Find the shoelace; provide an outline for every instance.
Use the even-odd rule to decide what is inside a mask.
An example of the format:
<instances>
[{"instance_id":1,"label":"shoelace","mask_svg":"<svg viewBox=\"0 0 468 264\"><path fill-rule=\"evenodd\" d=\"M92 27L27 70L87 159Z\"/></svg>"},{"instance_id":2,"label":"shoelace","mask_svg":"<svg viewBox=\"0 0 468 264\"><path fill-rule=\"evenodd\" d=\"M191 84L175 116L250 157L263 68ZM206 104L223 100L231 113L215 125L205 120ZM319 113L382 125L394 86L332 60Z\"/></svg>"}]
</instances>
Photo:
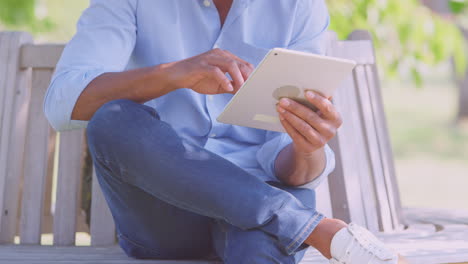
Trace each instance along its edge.
<instances>
[{"instance_id":1,"label":"shoelace","mask_svg":"<svg viewBox=\"0 0 468 264\"><path fill-rule=\"evenodd\" d=\"M360 246L363 249L368 253L375 256L381 260L390 260L395 256L390 250L386 248L384 244L381 242L369 231L355 224L351 223L348 227L348 231L349 230L353 236L353 241L356 241ZM348 247L346 252L350 251ZM348 257L349 259L349 253L347 253Z\"/></svg>"}]
</instances>

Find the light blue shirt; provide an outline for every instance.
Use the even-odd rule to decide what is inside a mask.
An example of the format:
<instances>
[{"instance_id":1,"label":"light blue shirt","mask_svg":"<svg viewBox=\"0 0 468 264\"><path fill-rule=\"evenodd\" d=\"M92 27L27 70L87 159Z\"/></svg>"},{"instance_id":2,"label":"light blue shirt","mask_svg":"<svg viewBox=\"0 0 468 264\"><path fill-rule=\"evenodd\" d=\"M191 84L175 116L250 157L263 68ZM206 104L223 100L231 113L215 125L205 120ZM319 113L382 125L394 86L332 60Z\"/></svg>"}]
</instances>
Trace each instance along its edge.
<instances>
[{"instance_id":1,"label":"light blue shirt","mask_svg":"<svg viewBox=\"0 0 468 264\"><path fill-rule=\"evenodd\" d=\"M86 127L86 121L71 120L71 113L80 94L93 79L106 72L119 72L125 70L156 65L180 60L200 54L217 47L227 50L256 66L271 48L278 47L320 54L324 52L324 35L330 21L324 0L235 0L222 28L217 10L212 0L91 0L90 6L82 15L77 26L77 33L65 48L45 98L44 107L45 113L52 126L59 131ZM168 123L189 143L201 146L229 160L253 175L262 179L276 181L274 163L279 152L292 141L287 134L219 123L215 119L222 111L231 98L232 94L206 95L197 93L189 89L180 89L145 103L157 110L162 120ZM327 145L325 149L327 158L326 167L319 178L302 187L315 188L334 168L334 153Z\"/></svg>"}]
</instances>

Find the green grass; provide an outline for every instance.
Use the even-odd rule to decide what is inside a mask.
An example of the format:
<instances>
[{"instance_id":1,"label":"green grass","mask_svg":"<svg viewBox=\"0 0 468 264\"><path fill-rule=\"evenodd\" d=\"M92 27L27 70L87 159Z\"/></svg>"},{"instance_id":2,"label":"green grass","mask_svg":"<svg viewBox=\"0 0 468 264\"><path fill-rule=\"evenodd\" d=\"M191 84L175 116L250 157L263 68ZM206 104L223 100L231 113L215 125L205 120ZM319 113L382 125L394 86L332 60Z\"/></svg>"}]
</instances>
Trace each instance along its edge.
<instances>
[{"instance_id":1,"label":"green grass","mask_svg":"<svg viewBox=\"0 0 468 264\"><path fill-rule=\"evenodd\" d=\"M435 82L428 84L423 88L415 88L410 83L398 82L393 81L386 83L383 91L386 111L394 151L396 158L401 159L409 158L423 154L438 159L446 160L461 159L468 159L468 131L461 126L457 126L455 122L457 106L457 91L448 78L443 82Z\"/></svg>"},{"instance_id":2,"label":"green grass","mask_svg":"<svg viewBox=\"0 0 468 264\"><path fill-rule=\"evenodd\" d=\"M394 154L398 181L403 205L411 207L447 208L455 209L460 208L468 210L468 194L466 190L468 183L468 131L465 125L455 126L455 120L457 109L457 91L451 79L448 68L443 68L439 70L433 69L434 74L426 77L426 83L423 88L416 88L411 83L403 81L383 81L383 95Z\"/></svg>"}]
</instances>

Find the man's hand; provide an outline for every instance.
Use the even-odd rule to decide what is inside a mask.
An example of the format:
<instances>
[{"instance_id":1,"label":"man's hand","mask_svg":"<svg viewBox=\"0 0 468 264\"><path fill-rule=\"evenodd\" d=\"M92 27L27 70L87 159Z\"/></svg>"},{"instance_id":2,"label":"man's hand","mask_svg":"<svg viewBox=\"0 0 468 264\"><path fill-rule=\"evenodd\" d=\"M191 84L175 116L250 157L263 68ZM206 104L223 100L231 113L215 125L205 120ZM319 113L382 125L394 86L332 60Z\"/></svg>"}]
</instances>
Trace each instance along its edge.
<instances>
[{"instance_id":1,"label":"man's hand","mask_svg":"<svg viewBox=\"0 0 468 264\"><path fill-rule=\"evenodd\" d=\"M311 103L316 106L319 111L315 112L307 107L293 100L285 98L281 99L277 107L282 125L293 140L296 154L307 156L319 149L324 147L327 142L335 136L337 129L341 126L342 122L341 116L336 110L331 101L317 93L308 90L305 95L306 99Z\"/></svg>"},{"instance_id":2,"label":"man's hand","mask_svg":"<svg viewBox=\"0 0 468 264\"><path fill-rule=\"evenodd\" d=\"M275 174L283 183L293 186L299 186L312 181L321 174L326 165L325 153L323 148L328 141L335 136L337 130L342 123L341 117L332 104L328 99L314 92L307 92L306 97L308 101L317 107L318 111L316 112L305 106L293 100L285 98L281 99L277 107L282 125L293 140L293 143L287 146L279 153L275 163Z\"/></svg>"},{"instance_id":3,"label":"man's hand","mask_svg":"<svg viewBox=\"0 0 468 264\"><path fill-rule=\"evenodd\" d=\"M189 88L199 93L204 94L236 93L254 69L253 65L241 59L228 51L218 49L214 49L204 53L184 60L166 64L164 66L171 84L175 89L180 88ZM232 79L232 82L226 75L228 72Z\"/></svg>"}]
</instances>

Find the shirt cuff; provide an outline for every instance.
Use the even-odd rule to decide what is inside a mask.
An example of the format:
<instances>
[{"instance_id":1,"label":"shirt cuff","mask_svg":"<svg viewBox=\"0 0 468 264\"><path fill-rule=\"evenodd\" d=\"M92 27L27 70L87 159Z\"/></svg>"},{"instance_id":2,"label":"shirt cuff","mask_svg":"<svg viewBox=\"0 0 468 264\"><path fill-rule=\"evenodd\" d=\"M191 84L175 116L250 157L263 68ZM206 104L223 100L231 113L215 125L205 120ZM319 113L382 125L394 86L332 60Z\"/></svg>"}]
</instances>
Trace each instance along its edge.
<instances>
[{"instance_id":1,"label":"shirt cuff","mask_svg":"<svg viewBox=\"0 0 468 264\"><path fill-rule=\"evenodd\" d=\"M257 159L262 168L269 177L276 180L275 166L275 162L278 155L286 146L293 142L287 133L272 132L272 134L278 134L271 139L266 142L263 145L257 153Z\"/></svg>"},{"instance_id":2,"label":"shirt cuff","mask_svg":"<svg viewBox=\"0 0 468 264\"><path fill-rule=\"evenodd\" d=\"M326 164L324 169L320 175L313 180L309 182L302 185L296 186L294 187L301 188L314 189L318 187L328 176L334 169L335 167L335 156L333 150L326 144L324 147L325 154L326 158Z\"/></svg>"},{"instance_id":3,"label":"shirt cuff","mask_svg":"<svg viewBox=\"0 0 468 264\"><path fill-rule=\"evenodd\" d=\"M45 96L44 105L44 111L49 122L54 129L58 131L62 131L83 128L87 127L88 121L72 120L71 118L72 112L77 101L82 92L89 84L93 79L106 72L103 70L85 70L77 69L67 71L57 72L54 76Z\"/></svg>"}]
</instances>

